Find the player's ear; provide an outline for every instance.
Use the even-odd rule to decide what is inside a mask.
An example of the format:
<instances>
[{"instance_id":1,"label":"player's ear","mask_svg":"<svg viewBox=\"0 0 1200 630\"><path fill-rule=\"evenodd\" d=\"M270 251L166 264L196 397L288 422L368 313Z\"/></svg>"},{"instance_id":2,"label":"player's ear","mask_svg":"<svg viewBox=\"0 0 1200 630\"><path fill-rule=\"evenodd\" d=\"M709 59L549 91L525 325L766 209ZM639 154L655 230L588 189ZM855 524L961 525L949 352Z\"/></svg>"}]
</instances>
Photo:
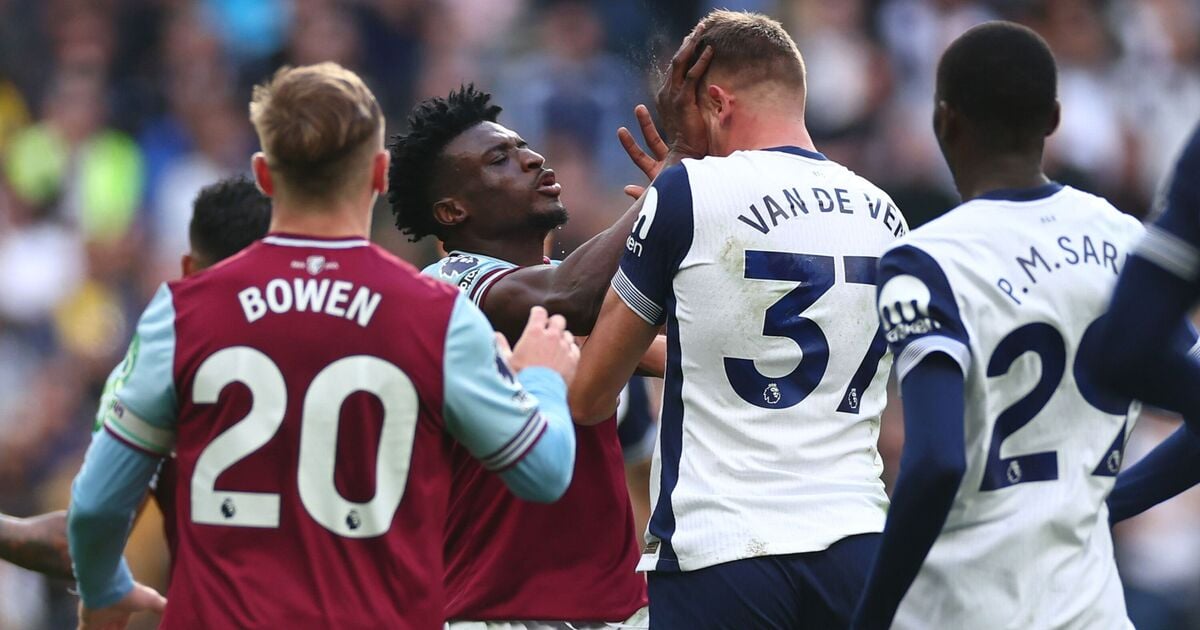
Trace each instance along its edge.
<instances>
[{"instance_id":1,"label":"player's ear","mask_svg":"<svg viewBox=\"0 0 1200 630\"><path fill-rule=\"evenodd\" d=\"M1045 136L1051 135L1059 126L1061 119L1061 109L1059 101L1056 100L1054 106L1048 127L1045 132Z\"/></svg>"},{"instance_id":2,"label":"player's ear","mask_svg":"<svg viewBox=\"0 0 1200 630\"><path fill-rule=\"evenodd\" d=\"M705 89L705 104L715 117L719 118L723 115L727 115L732 101L732 95L726 90L718 85L709 83Z\"/></svg>"},{"instance_id":3,"label":"player's ear","mask_svg":"<svg viewBox=\"0 0 1200 630\"><path fill-rule=\"evenodd\" d=\"M467 216L467 211L458 201L453 198L447 197L434 202L433 215L436 222L444 226L454 226L459 224L466 220Z\"/></svg>"},{"instance_id":4,"label":"player's ear","mask_svg":"<svg viewBox=\"0 0 1200 630\"><path fill-rule=\"evenodd\" d=\"M390 154L386 151L379 151L374 155L372 163L372 190L380 194L386 194L388 187L388 181L387 177L390 163Z\"/></svg>"},{"instance_id":5,"label":"player's ear","mask_svg":"<svg viewBox=\"0 0 1200 630\"><path fill-rule=\"evenodd\" d=\"M955 117L953 111L945 101L939 99L935 104L933 123L936 138L944 145L954 135Z\"/></svg>"},{"instance_id":6,"label":"player's ear","mask_svg":"<svg viewBox=\"0 0 1200 630\"><path fill-rule=\"evenodd\" d=\"M273 195L273 183L265 155L262 151L254 153L251 161L252 171L257 187L264 195L269 197Z\"/></svg>"},{"instance_id":7,"label":"player's ear","mask_svg":"<svg viewBox=\"0 0 1200 630\"><path fill-rule=\"evenodd\" d=\"M193 274L195 270L194 261L190 253L184 253L181 258L181 277L187 277Z\"/></svg>"}]
</instances>

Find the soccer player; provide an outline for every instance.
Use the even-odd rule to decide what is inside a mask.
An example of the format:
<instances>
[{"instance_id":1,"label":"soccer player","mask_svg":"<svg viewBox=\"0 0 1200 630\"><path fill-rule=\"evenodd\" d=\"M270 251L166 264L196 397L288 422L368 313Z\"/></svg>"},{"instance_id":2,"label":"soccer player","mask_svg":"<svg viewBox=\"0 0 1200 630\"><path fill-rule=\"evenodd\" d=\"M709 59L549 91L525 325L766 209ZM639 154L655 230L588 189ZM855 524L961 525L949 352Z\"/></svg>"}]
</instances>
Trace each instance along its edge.
<instances>
[{"instance_id":1,"label":"soccer player","mask_svg":"<svg viewBox=\"0 0 1200 630\"><path fill-rule=\"evenodd\" d=\"M880 261L879 315L895 357L904 408L906 442L879 553L854 624L854 628L1131 628L1116 567L1105 506L1138 405L1097 386L1086 370L1088 357L1105 351L1095 333L1121 265L1143 231L1139 223L1098 197L1050 181L1042 171L1043 143L1059 124L1055 60L1043 39L1025 26L992 21L969 30L947 47L937 69L934 131L964 203L897 242Z\"/></svg>"},{"instance_id":2,"label":"soccer player","mask_svg":"<svg viewBox=\"0 0 1200 630\"><path fill-rule=\"evenodd\" d=\"M1173 342L1180 321L1190 313L1200 296L1200 126L1196 127L1178 162L1165 193L1165 213L1147 232L1145 238L1133 252L1119 279L1105 324L1099 334L1106 349L1091 362L1099 379L1107 385L1161 407L1180 412L1191 418L1200 418L1200 364Z\"/></svg>"},{"instance_id":3,"label":"soccer player","mask_svg":"<svg viewBox=\"0 0 1200 630\"><path fill-rule=\"evenodd\" d=\"M1188 422L1134 466L1120 474L1108 502L1113 523L1135 515L1200 483L1200 424L1193 419L1200 417L1200 367L1195 350L1179 342L1178 325L1188 317L1200 293L1200 126L1196 127L1177 164L1164 197L1165 214L1150 228L1121 271L1109 310L1098 336L1105 352L1094 355L1091 364L1099 380L1113 389L1183 413Z\"/></svg>"},{"instance_id":4,"label":"soccer player","mask_svg":"<svg viewBox=\"0 0 1200 630\"><path fill-rule=\"evenodd\" d=\"M376 100L356 74L329 63L282 70L255 91L249 112L263 149L251 161L257 183L273 201L271 235L206 273L162 286L140 319L128 374L75 482L69 516L69 538L82 600L82 627L122 627L131 610L162 605L161 597L134 583L119 557L130 519L161 456L176 450L179 541L163 627L341 627L436 628L443 622L442 533L450 479L448 434L463 443L521 497L552 502L567 488L573 463L574 435L565 407L565 380L571 377L577 352L563 320L536 309L509 362L480 312L452 288L431 280L366 241L373 201L385 188L388 158L383 148L383 118Z\"/></svg>"},{"instance_id":5,"label":"soccer player","mask_svg":"<svg viewBox=\"0 0 1200 630\"><path fill-rule=\"evenodd\" d=\"M191 276L232 255L266 234L270 218L270 202L247 177L232 177L204 187L194 200L189 232L190 251L181 256L181 272L183 277ZM14 518L0 514L0 559L61 579L73 579L67 543L65 510L27 518ZM166 459L155 480L155 497L163 514L169 549L174 550L175 530L173 503L171 496L174 463L172 459ZM98 431L102 428L106 411L110 408L115 392L127 374L128 362L122 362L113 370L105 384L93 430Z\"/></svg>"},{"instance_id":6,"label":"soccer player","mask_svg":"<svg viewBox=\"0 0 1200 630\"><path fill-rule=\"evenodd\" d=\"M416 105L409 119L409 133L392 138L389 199L399 228L416 239L434 234L450 254L423 272L455 285L486 314L499 331L513 333L519 313L537 304L566 316L574 333L587 334L638 211L627 212L615 225L581 246L559 264L542 256L547 233L567 220L560 188L542 156L532 150L517 133L495 122L501 110L488 94L469 86ZM448 617L452 627L473 627L472 622L508 623L516 627L561 628L628 621L646 607L645 581L634 572L639 551L615 418L594 427L577 427L577 462L574 479L563 498L551 506L520 502L462 449L456 449L454 495L448 517L446 539ZM643 128L654 129L647 110L638 109Z\"/></svg>"},{"instance_id":7,"label":"soccer player","mask_svg":"<svg viewBox=\"0 0 1200 630\"><path fill-rule=\"evenodd\" d=\"M907 226L886 193L817 152L804 123L805 66L794 42L778 22L757 14L715 10L701 21L695 37L712 59L676 129L701 128L708 156L663 170L645 194L638 219L583 356L570 396L575 422L593 422L611 414L613 399L664 321L667 329L667 367L645 567L649 573L650 621L653 628L833 628L847 625L864 583L887 507L876 443L890 362L873 308L876 260Z\"/></svg>"}]
</instances>

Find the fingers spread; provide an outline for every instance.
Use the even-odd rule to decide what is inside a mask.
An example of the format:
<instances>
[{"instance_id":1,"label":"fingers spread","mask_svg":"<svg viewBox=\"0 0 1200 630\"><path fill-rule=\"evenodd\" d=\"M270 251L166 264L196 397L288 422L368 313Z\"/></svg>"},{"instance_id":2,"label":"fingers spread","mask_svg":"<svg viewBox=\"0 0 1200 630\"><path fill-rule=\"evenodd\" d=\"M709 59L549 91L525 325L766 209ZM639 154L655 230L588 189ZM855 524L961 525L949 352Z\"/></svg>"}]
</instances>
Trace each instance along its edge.
<instances>
[{"instance_id":1,"label":"fingers spread","mask_svg":"<svg viewBox=\"0 0 1200 630\"><path fill-rule=\"evenodd\" d=\"M686 75L686 83L693 83L701 77L707 69L714 53L714 49L710 46L706 46L695 63L688 71Z\"/></svg>"},{"instance_id":2,"label":"fingers spread","mask_svg":"<svg viewBox=\"0 0 1200 630\"><path fill-rule=\"evenodd\" d=\"M635 115L638 121L642 134L647 146L654 155L657 160L661 160L666 159L669 149L659 133L658 130L648 109L645 105L638 105L635 109Z\"/></svg>"},{"instance_id":3,"label":"fingers spread","mask_svg":"<svg viewBox=\"0 0 1200 630\"><path fill-rule=\"evenodd\" d=\"M546 327L550 332L561 335L565 332L566 326L566 321L564 317L556 314L550 317Z\"/></svg>"},{"instance_id":4,"label":"fingers spread","mask_svg":"<svg viewBox=\"0 0 1200 630\"><path fill-rule=\"evenodd\" d=\"M656 160L643 151L627 128L621 127L618 131L618 138L622 146L636 166L641 170L649 177L657 164Z\"/></svg>"}]
</instances>

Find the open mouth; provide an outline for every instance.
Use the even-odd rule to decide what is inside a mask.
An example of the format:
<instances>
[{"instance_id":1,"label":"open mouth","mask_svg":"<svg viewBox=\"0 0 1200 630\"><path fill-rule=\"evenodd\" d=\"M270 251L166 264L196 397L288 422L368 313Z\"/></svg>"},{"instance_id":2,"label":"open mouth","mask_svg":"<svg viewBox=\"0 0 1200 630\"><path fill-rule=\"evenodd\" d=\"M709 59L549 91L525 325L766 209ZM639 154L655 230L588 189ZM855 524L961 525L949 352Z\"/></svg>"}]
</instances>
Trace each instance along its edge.
<instances>
[{"instance_id":1,"label":"open mouth","mask_svg":"<svg viewBox=\"0 0 1200 630\"><path fill-rule=\"evenodd\" d=\"M540 194L557 198L561 193L562 188L561 184L557 183L554 171L547 169L540 174L536 181L536 191Z\"/></svg>"}]
</instances>

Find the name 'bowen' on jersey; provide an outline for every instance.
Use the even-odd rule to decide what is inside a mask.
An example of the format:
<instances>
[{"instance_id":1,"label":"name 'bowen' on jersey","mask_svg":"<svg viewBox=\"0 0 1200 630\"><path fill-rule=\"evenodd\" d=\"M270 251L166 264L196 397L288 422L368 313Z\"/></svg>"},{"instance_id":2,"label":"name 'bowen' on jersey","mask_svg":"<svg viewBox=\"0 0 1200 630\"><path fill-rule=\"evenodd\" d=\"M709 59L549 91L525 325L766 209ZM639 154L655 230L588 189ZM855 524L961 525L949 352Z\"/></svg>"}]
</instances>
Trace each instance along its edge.
<instances>
[{"instance_id":1,"label":"name 'bowen' on jersey","mask_svg":"<svg viewBox=\"0 0 1200 630\"><path fill-rule=\"evenodd\" d=\"M263 317L269 312L280 314L290 311L320 313L353 321L362 327L366 328L381 302L381 295L365 286L356 287L351 281L308 278L295 278L290 281L277 277L267 282L264 288L252 286L239 291L237 295L247 322L252 323Z\"/></svg>"}]
</instances>

